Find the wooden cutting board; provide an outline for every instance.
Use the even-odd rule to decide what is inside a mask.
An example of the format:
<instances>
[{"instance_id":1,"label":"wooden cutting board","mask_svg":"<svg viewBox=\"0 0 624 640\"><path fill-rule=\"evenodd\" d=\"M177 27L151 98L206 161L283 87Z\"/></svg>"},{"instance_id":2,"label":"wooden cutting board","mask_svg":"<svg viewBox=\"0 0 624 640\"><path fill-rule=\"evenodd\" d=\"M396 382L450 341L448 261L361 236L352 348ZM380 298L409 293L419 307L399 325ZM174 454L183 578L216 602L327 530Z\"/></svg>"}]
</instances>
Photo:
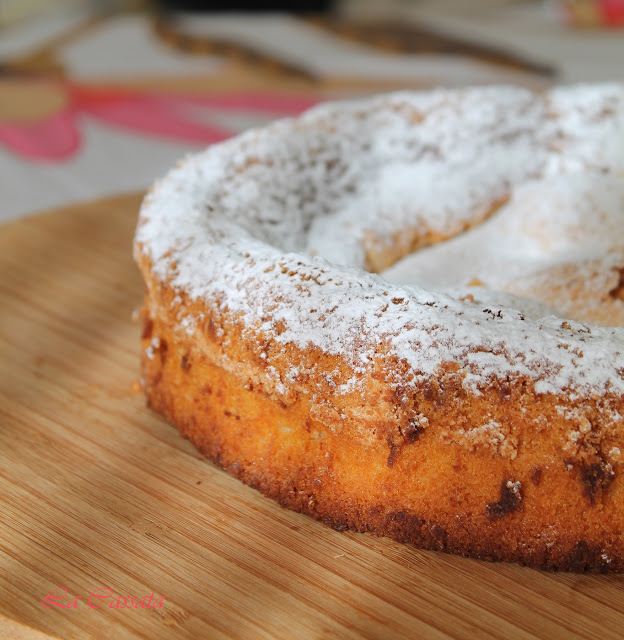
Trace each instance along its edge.
<instances>
[{"instance_id":1,"label":"wooden cutting board","mask_svg":"<svg viewBox=\"0 0 624 640\"><path fill-rule=\"evenodd\" d=\"M508 565L496 565L418 550L388 540L332 530L301 515L286 511L200 457L175 429L147 409L138 385L139 329L131 317L142 296L142 283L131 257L131 242L140 195L129 195L71 207L0 227L0 614L60 638L144 639L257 638L312 639L323 638L503 638L622 638L624 633L624 576L550 574ZM19 637L15 625L0 617L0 637ZM151 606L132 608L129 596L147 600L152 593Z\"/></svg>"}]
</instances>

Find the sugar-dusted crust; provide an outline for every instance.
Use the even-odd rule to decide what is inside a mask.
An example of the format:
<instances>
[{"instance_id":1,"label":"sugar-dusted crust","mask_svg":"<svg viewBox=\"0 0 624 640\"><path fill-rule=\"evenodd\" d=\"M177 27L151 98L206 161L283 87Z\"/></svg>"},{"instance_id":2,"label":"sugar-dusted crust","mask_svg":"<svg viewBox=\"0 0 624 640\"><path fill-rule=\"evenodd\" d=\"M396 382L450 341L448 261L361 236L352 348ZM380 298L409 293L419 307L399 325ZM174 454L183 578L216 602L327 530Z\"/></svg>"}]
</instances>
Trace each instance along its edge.
<instances>
[{"instance_id":1,"label":"sugar-dusted crust","mask_svg":"<svg viewBox=\"0 0 624 640\"><path fill-rule=\"evenodd\" d=\"M166 317L150 316L146 310L143 338L143 375L150 406L170 420L211 460L283 505L308 514L336 528L370 532L433 550L452 552L488 560L507 560L549 569L620 571L624 568L624 538L621 534L624 485L600 455L576 456L561 451L560 442L570 427L551 399L528 393L521 387L505 389L493 388L480 399L466 398L453 374L418 388L422 412L430 417L425 429L406 419L406 412L388 421L388 410L396 401L395 394L372 381L366 419L343 421L335 409L320 410L308 394L296 391L284 399L268 392L257 375L258 361L244 362L249 352L242 338L228 355L242 360L233 370L222 365L222 343L206 323L203 340L182 336ZM481 423L484 406L498 405L515 427L515 443L520 452L513 461L489 447L464 446L440 434L454 421ZM321 353L301 354L316 364L318 372L334 368L336 359ZM609 444L624 445L621 434ZM238 329L228 326L228 334L233 338ZM517 409L519 399L528 416ZM346 396L345 405L358 400ZM375 433L373 442L368 441L368 433Z\"/></svg>"},{"instance_id":2,"label":"sugar-dusted crust","mask_svg":"<svg viewBox=\"0 0 624 640\"><path fill-rule=\"evenodd\" d=\"M177 426L206 455L249 484L282 503L335 526L386 535L424 547L491 560L507 560L545 568L606 571L624 570L624 484L620 472L624 449L624 332L545 314L543 307L509 296L510 305L491 304L503 293L454 296L394 284L361 270L383 268L408 250L458 234L503 207L522 184L578 175L622 177L624 158L611 138L622 135L624 88L617 86L566 88L541 96L508 88L397 95L318 109L298 120L281 122L212 148L174 171L145 199L136 236L135 255L146 282L142 368L149 404ZM453 196L425 199L421 188L406 195L397 192L396 175L409 192L405 176L413 167L444 188L454 187ZM622 303L608 276L604 281L608 317L618 317ZM375 187L396 194L388 199L365 189L377 180ZM618 270L615 245L606 268ZM343 256L330 232L344 236ZM477 147L485 158L472 167Z\"/></svg>"}]
</instances>

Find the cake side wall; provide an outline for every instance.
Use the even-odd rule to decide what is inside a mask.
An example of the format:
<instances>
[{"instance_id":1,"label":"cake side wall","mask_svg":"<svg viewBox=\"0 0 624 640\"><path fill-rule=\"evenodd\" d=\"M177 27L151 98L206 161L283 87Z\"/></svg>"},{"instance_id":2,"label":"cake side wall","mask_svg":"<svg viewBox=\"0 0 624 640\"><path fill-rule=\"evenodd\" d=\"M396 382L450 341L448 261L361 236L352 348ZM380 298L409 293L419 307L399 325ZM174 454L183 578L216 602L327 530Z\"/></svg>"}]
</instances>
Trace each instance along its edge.
<instances>
[{"instance_id":1,"label":"cake side wall","mask_svg":"<svg viewBox=\"0 0 624 640\"><path fill-rule=\"evenodd\" d=\"M534 396L519 384L493 390L485 397L465 397L451 367L442 377L406 394L395 389L382 395L378 382L371 378L369 395L352 395L321 404L315 395L294 388L281 395L263 385L261 369L270 365L263 358L249 358L249 347L230 325L227 355L223 351L218 331L203 331L199 338L176 327L175 308L148 299L144 312L142 371L149 405L180 429L206 456L237 477L283 505L308 514L336 528L371 532L424 548L457 553L487 560L507 560L544 568L609 571L624 570L624 486L613 466L601 457L609 437L611 449L617 435L602 435L603 441L591 445L591 428L584 445L562 454L561 440L570 430L569 418L557 411L551 398ZM516 443L510 451L465 437L472 416L483 416L485 406L507 416L508 438ZM426 419L422 428L411 419L415 410ZM204 317L204 326L215 325L216 319ZM340 418L348 412L357 420Z\"/></svg>"}]
</instances>

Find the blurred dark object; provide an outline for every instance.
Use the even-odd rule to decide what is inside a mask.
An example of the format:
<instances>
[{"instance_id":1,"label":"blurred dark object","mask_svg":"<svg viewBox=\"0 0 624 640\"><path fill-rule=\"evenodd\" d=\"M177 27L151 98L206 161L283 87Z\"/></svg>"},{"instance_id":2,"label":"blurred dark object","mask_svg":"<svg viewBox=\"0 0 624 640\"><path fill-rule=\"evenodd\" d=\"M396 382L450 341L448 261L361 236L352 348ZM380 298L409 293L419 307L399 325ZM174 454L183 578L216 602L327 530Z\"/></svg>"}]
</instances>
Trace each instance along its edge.
<instances>
[{"instance_id":1,"label":"blurred dark object","mask_svg":"<svg viewBox=\"0 0 624 640\"><path fill-rule=\"evenodd\" d=\"M211 55L220 56L246 65L250 68L282 77L300 78L310 82L319 79L312 70L285 59L276 58L273 54L263 51L256 46L238 41L212 35L204 36L188 33L180 23L184 23L185 19L181 12L162 11L154 17L152 25L156 34L160 39L171 47L192 55ZM189 20L197 20L194 16Z\"/></svg>"},{"instance_id":2,"label":"blurred dark object","mask_svg":"<svg viewBox=\"0 0 624 640\"><path fill-rule=\"evenodd\" d=\"M301 16L301 21L335 36L390 53L407 55L414 54L450 55L471 58L493 65L550 78L556 76L556 68L526 58L504 48L446 34L415 23L384 22L362 23L336 17L331 14L316 13ZM311 66L299 64L288 58L281 57L269 47L264 49L258 42L250 44L211 30L202 33L201 19L183 15L174 11L164 11L154 17L153 23L156 34L171 47L196 55L215 55L244 63L249 67L283 76L299 77L308 81L318 80L317 75ZM228 13L232 13L232 6L228 4Z\"/></svg>"},{"instance_id":3,"label":"blurred dark object","mask_svg":"<svg viewBox=\"0 0 624 640\"><path fill-rule=\"evenodd\" d=\"M556 69L550 66L540 64L497 46L481 44L475 41L441 33L416 23L393 23L389 22L373 23L357 23L345 21L329 16L320 16L309 19L312 23L343 38L390 52L406 54L435 54L465 56L491 64L550 77L556 75Z\"/></svg>"},{"instance_id":4,"label":"blurred dark object","mask_svg":"<svg viewBox=\"0 0 624 640\"><path fill-rule=\"evenodd\" d=\"M217 11L222 12L277 12L300 13L323 13L331 10L334 4L333 0L160 0L156 3L162 10L174 12L178 11L209 12Z\"/></svg>"}]
</instances>

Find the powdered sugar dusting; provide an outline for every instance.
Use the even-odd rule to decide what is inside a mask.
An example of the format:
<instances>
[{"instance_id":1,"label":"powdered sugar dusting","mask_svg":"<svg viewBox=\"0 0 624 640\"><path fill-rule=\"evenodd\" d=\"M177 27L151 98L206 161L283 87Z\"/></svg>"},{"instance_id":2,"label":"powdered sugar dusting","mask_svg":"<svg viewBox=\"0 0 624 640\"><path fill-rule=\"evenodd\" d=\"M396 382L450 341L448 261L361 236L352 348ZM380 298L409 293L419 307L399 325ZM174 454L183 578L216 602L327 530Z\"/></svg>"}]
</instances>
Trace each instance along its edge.
<instances>
[{"instance_id":1,"label":"powdered sugar dusting","mask_svg":"<svg viewBox=\"0 0 624 640\"><path fill-rule=\"evenodd\" d=\"M562 198L572 213L565 221L573 235L579 209L565 194L576 181L590 192L603 193L610 221L621 202L624 167L624 86L560 88L543 96L508 87L398 94L316 108L299 119L282 121L214 146L173 170L145 199L136 236L136 252L149 255L156 275L189 295L241 315L250 333L261 332L280 345L315 346L348 359L357 375L377 365L391 377L390 364L398 359L409 366L414 384L435 372L443 362L457 362L466 387L475 391L492 379L523 375L538 381L537 392L624 390L624 330L562 320L537 303L517 306L515 297L489 293L489 302L461 300L458 293L427 290L364 272L364 240L369 233L391 246L406 225L420 232L447 235L479 221L495 203L510 196L508 225L516 224L513 210L532 196ZM597 239L594 251L604 250Z\"/></svg>"},{"instance_id":2,"label":"powdered sugar dusting","mask_svg":"<svg viewBox=\"0 0 624 640\"><path fill-rule=\"evenodd\" d=\"M612 173L582 172L528 181L515 189L509 202L487 221L465 233L407 256L384 273L384 277L396 284L418 283L427 288L446 291L455 296L471 294L482 302L518 307L527 315L555 313L567 317L575 317L575 300L570 291L573 277L579 280L578 289L584 284L593 289L596 299L590 303L586 295L580 303L598 305L616 287L619 277L618 268L624 265L624 179ZM526 301L502 295L502 291L530 297L542 304L541 310L528 309ZM456 291L458 286L468 287L473 283L480 286ZM561 294L555 293L558 284Z\"/></svg>"}]
</instances>

